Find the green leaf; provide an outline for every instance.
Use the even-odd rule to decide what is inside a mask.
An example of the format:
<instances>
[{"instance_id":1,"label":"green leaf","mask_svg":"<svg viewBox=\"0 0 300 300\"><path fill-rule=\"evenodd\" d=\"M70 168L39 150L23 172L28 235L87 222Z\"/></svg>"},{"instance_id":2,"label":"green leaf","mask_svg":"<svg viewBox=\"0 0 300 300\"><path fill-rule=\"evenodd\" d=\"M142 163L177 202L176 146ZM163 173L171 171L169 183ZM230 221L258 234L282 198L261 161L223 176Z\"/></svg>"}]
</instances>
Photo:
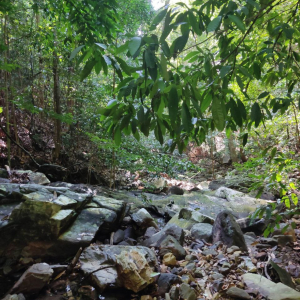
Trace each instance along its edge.
<instances>
[{"instance_id":1,"label":"green leaf","mask_svg":"<svg viewBox=\"0 0 300 300\"><path fill-rule=\"evenodd\" d=\"M243 32L245 32L246 29L244 24L240 18L238 16L234 15L228 15L228 18L235 23L238 28L239 29Z\"/></svg>"},{"instance_id":2,"label":"green leaf","mask_svg":"<svg viewBox=\"0 0 300 300\"><path fill-rule=\"evenodd\" d=\"M105 44L99 43L95 43L96 45L105 50L107 49L107 46Z\"/></svg>"},{"instance_id":3,"label":"green leaf","mask_svg":"<svg viewBox=\"0 0 300 300\"><path fill-rule=\"evenodd\" d=\"M260 6L256 1L252 0L246 0L246 2L250 4L250 5L254 7L258 10L260 9Z\"/></svg>"},{"instance_id":4,"label":"green leaf","mask_svg":"<svg viewBox=\"0 0 300 300\"><path fill-rule=\"evenodd\" d=\"M192 57L198 55L199 55L199 51L193 51L189 53L184 57L184 61L188 60Z\"/></svg>"},{"instance_id":5,"label":"green leaf","mask_svg":"<svg viewBox=\"0 0 300 300\"><path fill-rule=\"evenodd\" d=\"M187 107L186 103L183 103L182 108L182 113L181 111L182 117L182 121L184 129L189 133L193 128L193 126L191 120L192 119L191 116L188 106Z\"/></svg>"},{"instance_id":6,"label":"green leaf","mask_svg":"<svg viewBox=\"0 0 300 300\"><path fill-rule=\"evenodd\" d=\"M118 125L115 130L114 133L114 140L116 145L119 146L121 143L121 130L119 125Z\"/></svg>"},{"instance_id":7,"label":"green leaf","mask_svg":"<svg viewBox=\"0 0 300 300\"><path fill-rule=\"evenodd\" d=\"M78 53L85 45L82 45L73 50L70 56L69 60L72 60Z\"/></svg>"},{"instance_id":8,"label":"green leaf","mask_svg":"<svg viewBox=\"0 0 300 300\"><path fill-rule=\"evenodd\" d=\"M223 78L228 74L231 69L231 66L223 66L220 71L220 77Z\"/></svg>"},{"instance_id":9,"label":"green leaf","mask_svg":"<svg viewBox=\"0 0 300 300\"><path fill-rule=\"evenodd\" d=\"M166 41L162 41L161 43L161 47L164 53L167 58L171 56L171 54L169 46L167 42Z\"/></svg>"},{"instance_id":10,"label":"green leaf","mask_svg":"<svg viewBox=\"0 0 300 300\"><path fill-rule=\"evenodd\" d=\"M248 133L245 133L243 136L243 145L244 147L247 143L248 137Z\"/></svg>"},{"instance_id":11,"label":"green leaf","mask_svg":"<svg viewBox=\"0 0 300 300\"><path fill-rule=\"evenodd\" d=\"M261 93L258 97L258 99L260 99L264 98L269 95L269 92L265 92Z\"/></svg>"},{"instance_id":12,"label":"green leaf","mask_svg":"<svg viewBox=\"0 0 300 300\"><path fill-rule=\"evenodd\" d=\"M3 111L3 107L0 107L0 113L4 112Z\"/></svg>"},{"instance_id":13,"label":"green leaf","mask_svg":"<svg viewBox=\"0 0 300 300\"><path fill-rule=\"evenodd\" d=\"M261 77L261 70L260 65L256 62L254 62L253 67L253 72L254 76L258 81Z\"/></svg>"},{"instance_id":14,"label":"green leaf","mask_svg":"<svg viewBox=\"0 0 300 300\"><path fill-rule=\"evenodd\" d=\"M145 54L145 59L147 67L151 68L155 68L156 64L155 60L155 56L152 50L148 49L146 49Z\"/></svg>"},{"instance_id":15,"label":"green leaf","mask_svg":"<svg viewBox=\"0 0 300 300\"><path fill-rule=\"evenodd\" d=\"M219 26L221 22L222 18L223 17L219 16L217 17L209 23L207 27L207 31L208 33L211 32L215 31Z\"/></svg>"},{"instance_id":16,"label":"green leaf","mask_svg":"<svg viewBox=\"0 0 300 300\"><path fill-rule=\"evenodd\" d=\"M245 107L243 103L239 98L237 101L237 105L242 118L245 120L247 119L247 113Z\"/></svg>"},{"instance_id":17,"label":"green leaf","mask_svg":"<svg viewBox=\"0 0 300 300\"><path fill-rule=\"evenodd\" d=\"M175 39L171 47L171 50L172 54L175 54L182 51L184 48L188 40L189 34L189 30L188 30L181 36Z\"/></svg>"},{"instance_id":18,"label":"green leaf","mask_svg":"<svg viewBox=\"0 0 300 300\"><path fill-rule=\"evenodd\" d=\"M198 35L201 35L202 32L199 27L199 21L198 21L196 16L194 15L192 11L189 10L188 12L189 20L190 23L194 32Z\"/></svg>"},{"instance_id":19,"label":"green leaf","mask_svg":"<svg viewBox=\"0 0 300 300\"><path fill-rule=\"evenodd\" d=\"M94 59L90 60L89 60L84 67L80 75L80 80L83 81L91 72L97 61Z\"/></svg>"},{"instance_id":20,"label":"green leaf","mask_svg":"<svg viewBox=\"0 0 300 300\"><path fill-rule=\"evenodd\" d=\"M251 109L251 120L255 122L255 125L257 128L262 119L262 115L260 107L258 103L256 103L258 102L254 103Z\"/></svg>"},{"instance_id":21,"label":"green leaf","mask_svg":"<svg viewBox=\"0 0 300 300\"><path fill-rule=\"evenodd\" d=\"M242 92L243 92L244 88L244 86L243 82L239 76L237 74L236 79L236 80Z\"/></svg>"},{"instance_id":22,"label":"green leaf","mask_svg":"<svg viewBox=\"0 0 300 300\"><path fill-rule=\"evenodd\" d=\"M138 50L140 46L142 41L141 37L134 37L129 41L128 48L131 55L131 56L135 56L134 55Z\"/></svg>"},{"instance_id":23,"label":"green leaf","mask_svg":"<svg viewBox=\"0 0 300 300\"><path fill-rule=\"evenodd\" d=\"M168 103L169 115L171 122L171 123L175 124L176 123L178 108L179 103L179 99L177 91L176 86L172 86L172 87L169 93Z\"/></svg>"},{"instance_id":24,"label":"green leaf","mask_svg":"<svg viewBox=\"0 0 300 300\"><path fill-rule=\"evenodd\" d=\"M212 102L212 115L216 128L220 131L222 131L225 127L226 110L225 105L222 99L215 97Z\"/></svg>"},{"instance_id":25,"label":"green leaf","mask_svg":"<svg viewBox=\"0 0 300 300\"><path fill-rule=\"evenodd\" d=\"M160 64L162 72L162 74L163 78L167 81L169 81L169 74L167 68L167 61L163 53L161 53L161 57Z\"/></svg>"},{"instance_id":26,"label":"green leaf","mask_svg":"<svg viewBox=\"0 0 300 300\"><path fill-rule=\"evenodd\" d=\"M150 30L154 30L157 26L163 19L166 15L168 10L167 8L163 10L156 15L152 22L151 27L150 25Z\"/></svg>"},{"instance_id":27,"label":"green leaf","mask_svg":"<svg viewBox=\"0 0 300 300\"><path fill-rule=\"evenodd\" d=\"M200 108L202 113L208 108L212 101L212 95L210 93L206 94L206 95L201 103Z\"/></svg>"}]
</instances>

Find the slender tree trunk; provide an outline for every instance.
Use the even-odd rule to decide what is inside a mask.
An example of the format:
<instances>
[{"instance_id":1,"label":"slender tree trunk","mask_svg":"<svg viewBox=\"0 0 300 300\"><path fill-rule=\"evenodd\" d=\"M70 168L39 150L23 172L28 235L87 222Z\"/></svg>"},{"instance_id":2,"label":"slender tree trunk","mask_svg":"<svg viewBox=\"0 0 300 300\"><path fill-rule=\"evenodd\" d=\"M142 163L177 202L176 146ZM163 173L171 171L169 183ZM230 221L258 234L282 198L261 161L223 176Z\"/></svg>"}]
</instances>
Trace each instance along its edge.
<instances>
[{"instance_id":1,"label":"slender tree trunk","mask_svg":"<svg viewBox=\"0 0 300 300\"><path fill-rule=\"evenodd\" d=\"M6 126L6 130L10 135L10 125L9 110L8 91L8 71L4 69L4 96L5 106ZM5 16L4 27L3 32L4 38L4 42L7 47L5 54L4 61L6 65L8 62L8 50L9 45L8 28L8 16ZM7 137L7 156L9 168L11 165L11 144L9 139Z\"/></svg>"},{"instance_id":2,"label":"slender tree trunk","mask_svg":"<svg viewBox=\"0 0 300 300\"><path fill-rule=\"evenodd\" d=\"M228 139L228 145L230 156L232 162L238 162L238 159L236 151L235 141L235 137L232 131L231 134L229 138Z\"/></svg>"},{"instance_id":3,"label":"slender tree trunk","mask_svg":"<svg viewBox=\"0 0 300 300\"><path fill-rule=\"evenodd\" d=\"M59 87L59 83L58 56L56 50L54 50L53 53L53 84L54 84L53 88L53 92L54 110L56 114L61 114L60 93ZM61 122L58 118L54 120L55 130L55 139L54 137L55 147L54 158L57 159L59 158L61 147Z\"/></svg>"}]
</instances>

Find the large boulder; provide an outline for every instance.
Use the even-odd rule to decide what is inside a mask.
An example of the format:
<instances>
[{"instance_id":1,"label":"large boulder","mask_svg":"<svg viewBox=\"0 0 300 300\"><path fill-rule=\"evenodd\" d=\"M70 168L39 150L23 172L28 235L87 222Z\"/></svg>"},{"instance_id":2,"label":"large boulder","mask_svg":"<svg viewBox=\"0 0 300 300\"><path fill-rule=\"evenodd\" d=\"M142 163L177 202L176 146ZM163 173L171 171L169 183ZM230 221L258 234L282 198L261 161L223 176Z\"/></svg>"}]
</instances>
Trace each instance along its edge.
<instances>
[{"instance_id":1,"label":"large boulder","mask_svg":"<svg viewBox=\"0 0 300 300\"><path fill-rule=\"evenodd\" d=\"M248 289L258 290L261 295L262 296L267 299L272 300L299 300L300 298L300 293L289 287L281 283L275 283L269 280L263 276L261 275L248 273L243 275L242 276L243 280L245 283Z\"/></svg>"},{"instance_id":2,"label":"large boulder","mask_svg":"<svg viewBox=\"0 0 300 300\"><path fill-rule=\"evenodd\" d=\"M88 246L96 238L103 239L118 228L124 217L128 213L130 205L123 201L99 195L93 197L91 189L81 189L82 192L76 192L72 190L73 186L67 185L44 186L37 184L0 184L0 256L3 257L1 264L5 263L8 258L11 266L18 261L20 257L35 258L45 258L49 257L56 258L66 258L76 254L79 248ZM6 274L10 273L10 268L6 266Z\"/></svg>"},{"instance_id":3,"label":"large boulder","mask_svg":"<svg viewBox=\"0 0 300 300\"><path fill-rule=\"evenodd\" d=\"M238 224L235 219L231 212L227 211L222 211L224 212L219 213L217 217L213 226L212 235L213 239L213 243L215 243L219 241L226 245L226 246L230 247L234 245L238 246L241 250L246 251L248 251L247 246L245 242L244 236L239 225Z\"/></svg>"}]
</instances>

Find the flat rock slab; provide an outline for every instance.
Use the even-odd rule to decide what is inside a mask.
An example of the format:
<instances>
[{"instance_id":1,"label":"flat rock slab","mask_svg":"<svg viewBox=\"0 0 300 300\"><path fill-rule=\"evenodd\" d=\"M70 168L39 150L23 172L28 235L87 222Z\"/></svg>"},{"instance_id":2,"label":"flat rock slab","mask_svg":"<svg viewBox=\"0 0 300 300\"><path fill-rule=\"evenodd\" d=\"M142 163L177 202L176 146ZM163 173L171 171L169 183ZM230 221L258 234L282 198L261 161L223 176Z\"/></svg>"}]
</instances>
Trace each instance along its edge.
<instances>
[{"instance_id":1,"label":"flat rock slab","mask_svg":"<svg viewBox=\"0 0 300 300\"><path fill-rule=\"evenodd\" d=\"M64 244L69 244L69 245L78 249L82 246L88 246L94 238L100 227L106 223L113 224L117 219L116 213L110 210L102 208L89 208L83 210L68 230L59 237L59 241L60 241Z\"/></svg>"},{"instance_id":2,"label":"flat rock slab","mask_svg":"<svg viewBox=\"0 0 300 300\"><path fill-rule=\"evenodd\" d=\"M300 293L293 289L281 283L275 283L260 275L256 274L247 273L247 274L242 275L242 277L248 289L253 289L258 290L261 295L266 298L270 300L299 300L300 298Z\"/></svg>"}]
</instances>

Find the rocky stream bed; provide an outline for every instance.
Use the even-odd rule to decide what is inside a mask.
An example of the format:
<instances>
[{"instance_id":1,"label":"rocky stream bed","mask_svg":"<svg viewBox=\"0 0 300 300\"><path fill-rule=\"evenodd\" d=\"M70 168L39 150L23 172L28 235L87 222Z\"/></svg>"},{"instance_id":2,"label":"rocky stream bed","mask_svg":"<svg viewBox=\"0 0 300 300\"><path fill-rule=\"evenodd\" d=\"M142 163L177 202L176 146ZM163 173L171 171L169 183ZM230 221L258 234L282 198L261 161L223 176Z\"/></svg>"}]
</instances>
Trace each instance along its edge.
<instances>
[{"instance_id":1,"label":"rocky stream bed","mask_svg":"<svg viewBox=\"0 0 300 300\"><path fill-rule=\"evenodd\" d=\"M297 225L296 230L290 226L283 235L281 229L288 224L283 222L267 239L261 236L266 225L264 220L257 220L251 225L248 215L261 205L266 205L266 200L258 199L223 186L210 189L208 183L203 183L194 191L185 191L183 195L146 193L139 191L116 191L97 186L78 185L61 182L50 182L44 174L27 171L27 183L12 183L6 178L0 178L0 296L4 299L110 299L139 299L143 300L160 299L172 300L185 299L260 299L279 300L300 299L300 274L299 219L292 219ZM5 171L1 171L0 176L5 177Z\"/></svg>"}]
</instances>

